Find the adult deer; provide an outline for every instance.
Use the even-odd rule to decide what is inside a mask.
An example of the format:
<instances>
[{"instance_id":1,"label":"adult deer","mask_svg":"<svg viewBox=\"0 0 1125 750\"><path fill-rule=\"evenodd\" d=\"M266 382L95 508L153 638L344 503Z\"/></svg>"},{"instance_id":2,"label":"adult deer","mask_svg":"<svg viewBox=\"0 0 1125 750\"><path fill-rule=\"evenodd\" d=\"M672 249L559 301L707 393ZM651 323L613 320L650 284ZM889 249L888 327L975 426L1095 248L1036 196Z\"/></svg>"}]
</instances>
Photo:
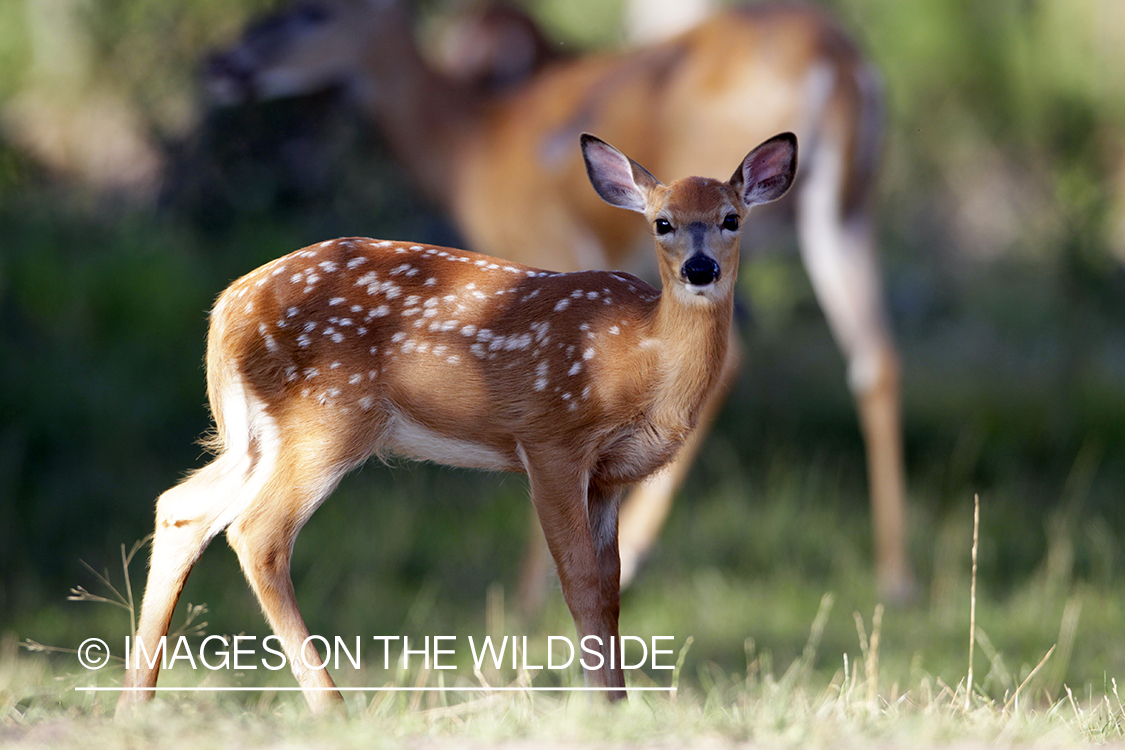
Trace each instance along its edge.
<instances>
[{"instance_id":1,"label":"adult deer","mask_svg":"<svg viewBox=\"0 0 1125 750\"><path fill-rule=\"evenodd\" d=\"M901 442L898 359L882 304L882 286L872 235L870 204L881 122L881 92L877 76L848 39L819 9L807 6L752 6L730 10L665 43L614 54L597 54L550 64L502 94L486 94L432 70L419 54L406 11L390 0L313 0L251 27L237 45L211 57L209 89L225 101L288 96L342 83L376 124L422 191L451 215L471 248L518 262L563 270L614 268L639 271L636 249L643 232L588 194L582 163L568 146L581 130L597 131L661 173L712 174L739 157L742 146L786 129L801 137L805 156L793 203L802 257L836 340L847 360L849 385L856 399L867 451L877 577L881 593L895 600L908 597L913 585L905 545L905 488ZM653 541L717 404L705 410L704 425L673 467L635 490L623 506L620 544L625 584ZM738 344L733 340L716 398L720 400L737 368Z\"/></svg>"},{"instance_id":2,"label":"adult deer","mask_svg":"<svg viewBox=\"0 0 1125 750\"><path fill-rule=\"evenodd\" d=\"M312 644L296 602L288 565L297 533L346 472L373 455L394 454L458 466L528 473L533 501L580 637L595 636L604 662L586 673L589 684L608 688L611 699L625 697L621 662L611 663L609 641L618 637L620 563L617 542L618 505L623 488L650 475L670 460L693 429L723 367L732 315L741 223L752 206L774 200L786 192L796 171L796 137L787 132L748 153L728 182L694 177L663 185L643 168L594 136L582 135L582 148L591 182L600 196L614 206L642 213L655 233L662 292L627 274L603 272L552 273L461 250L355 238L323 242L275 260L236 281L220 296L212 312L207 353L208 394L216 425L217 459L159 498L151 562L133 658L118 708L150 697L158 675L159 654L178 596L193 565L214 535L224 530L312 709L323 711L341 699Z\"/></svg>"}]
</instances>

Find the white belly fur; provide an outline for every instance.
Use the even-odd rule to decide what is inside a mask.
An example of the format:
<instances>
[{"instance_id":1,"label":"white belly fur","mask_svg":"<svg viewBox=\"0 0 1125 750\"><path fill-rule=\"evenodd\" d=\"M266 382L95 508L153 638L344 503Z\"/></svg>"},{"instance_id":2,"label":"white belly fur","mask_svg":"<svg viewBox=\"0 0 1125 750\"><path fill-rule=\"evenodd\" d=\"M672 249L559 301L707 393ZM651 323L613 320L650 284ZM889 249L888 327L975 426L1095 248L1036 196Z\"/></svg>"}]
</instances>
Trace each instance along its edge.
<instances>
[{"instance_id":1,"label":"white belly fur","mask_svg":"<svg viewBox=\"0 0 1125 750\"><path fill-rule=\"evenodd\" d=\"M437 433L401 415L396 415L388 434L388 449L397 455L453 466L499 471L518 469L520 464L513 464L512 458L487 446Z\"/></svg>"}]
</instances>

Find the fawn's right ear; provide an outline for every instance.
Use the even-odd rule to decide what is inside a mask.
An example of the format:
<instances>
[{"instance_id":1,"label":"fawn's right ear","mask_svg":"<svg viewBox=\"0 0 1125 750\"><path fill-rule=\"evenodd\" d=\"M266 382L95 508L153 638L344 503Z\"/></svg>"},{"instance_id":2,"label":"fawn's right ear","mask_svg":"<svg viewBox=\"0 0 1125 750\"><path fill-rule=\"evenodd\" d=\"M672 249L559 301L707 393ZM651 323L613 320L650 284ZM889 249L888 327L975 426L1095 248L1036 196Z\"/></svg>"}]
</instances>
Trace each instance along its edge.
<instances>
[{"instance_id":1,"label":"fawn's right ear","mask_svg":"<svg viewBox=\"0 0 1125 750\"><path fill-rule=\"evenodd\" d=\"M778 135L762 143L747 155L732 177L730 183L741 195L744 202L747 207L770 202L782 197L789 189L794 179L797 167L797 139L793 133L787 132Z\"/></svg>"},{"instance_id":2,"label":"fawn's right ear","mask_svg":"<svg viewBox=\"0 0 1125 750\"><path fill-rule=\"evenodd\" d=\"M601 198L611 205L644 214L647 205L649 190L660 185L659 181L645 169L605 142L590 134L584 132L581 136L581 145L588 175L593 187Z\"/></svg>"}]
</instances>

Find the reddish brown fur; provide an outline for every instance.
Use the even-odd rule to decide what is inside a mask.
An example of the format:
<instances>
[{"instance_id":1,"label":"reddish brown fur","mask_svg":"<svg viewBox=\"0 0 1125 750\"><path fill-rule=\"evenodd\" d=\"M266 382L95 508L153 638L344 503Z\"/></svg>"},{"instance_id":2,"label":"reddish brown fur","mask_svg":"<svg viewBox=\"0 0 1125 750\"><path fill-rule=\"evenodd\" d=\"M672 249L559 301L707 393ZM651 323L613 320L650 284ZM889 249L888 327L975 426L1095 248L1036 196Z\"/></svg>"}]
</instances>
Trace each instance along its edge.
<instances>
[{"instance_id":1,"label":"reddish brown fur","mask_svg":"<svg viewBox=\"0 0 1125 750\"><path fill-rule=\"evenodd\" d=\"M619 365L630 360L656 307L658 293L636 277L590 272L562 276L455 249L350 238L310 247L280 259L235 282L219 300L212 323L211 348L226 357L239 352L237 368L274 418L296 422L321 419L326 409L360 425L345 453L362 458L379 449L380 427L363 419L378 404L395 404L426 428L451 437L462 434L466 422L482 425L474 439L503 456L502 464L469 467L522 471L516 443L551 431L568 436L576 429L614 417L605 413L627 390L635 394L651 390L651 382L635 383L633 368L623 373ZM536 361L556 361L555 369L580 368L573 377L551 372L550 388L534 389ZM364 289L391 282L393 297ZM447 302L448 290L469 286L476 287ZM575 318L586 322L588 332L564 327ZM597 361L583 360L581 355L597 342ZM310 274L318 278L309 294L299 294ZM528 324L548 323L541 338ZM579 412L577 405L587 385L591 389ZM314 344L300 345L300 336L308 336ZM459 384L456 389L445 388L451 377ZM563 311L553 310L560 300L567 300ZM272 321L263 332L258 321ZM608 408L599 395L609 393Z\"/></svg>"}]
</instances>

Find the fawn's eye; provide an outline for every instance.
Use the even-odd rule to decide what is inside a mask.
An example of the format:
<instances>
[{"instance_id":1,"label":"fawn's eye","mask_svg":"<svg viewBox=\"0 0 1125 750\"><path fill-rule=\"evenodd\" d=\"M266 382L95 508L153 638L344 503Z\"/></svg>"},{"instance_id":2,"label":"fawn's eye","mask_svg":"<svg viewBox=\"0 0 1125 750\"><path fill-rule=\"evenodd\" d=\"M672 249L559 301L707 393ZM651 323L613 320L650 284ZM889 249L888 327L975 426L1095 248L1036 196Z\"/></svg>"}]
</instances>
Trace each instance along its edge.
<instances>
[{"instance_id":1,"label":"fawn's eye","mask_svg":"<svg viewBox=\"0 0 1125 750\"><path fill-rule=\"evenodd\" d=\"M740 224L739 217L735 214L729 214L724 219L721 225L724 230L733 231L738 231Z\"/></svg>"},{"instance_id":2,"label":"fawn's eye","mask_svg":"<svg viewBox=\"0 0 1125 750\"><path fill-rule=\"evenodd\" d=\"M658 235L664 235L674 230L671 224L668 220L660 218L656 220L654 224L656 233Z\"/></svg>"}]
</instances>

